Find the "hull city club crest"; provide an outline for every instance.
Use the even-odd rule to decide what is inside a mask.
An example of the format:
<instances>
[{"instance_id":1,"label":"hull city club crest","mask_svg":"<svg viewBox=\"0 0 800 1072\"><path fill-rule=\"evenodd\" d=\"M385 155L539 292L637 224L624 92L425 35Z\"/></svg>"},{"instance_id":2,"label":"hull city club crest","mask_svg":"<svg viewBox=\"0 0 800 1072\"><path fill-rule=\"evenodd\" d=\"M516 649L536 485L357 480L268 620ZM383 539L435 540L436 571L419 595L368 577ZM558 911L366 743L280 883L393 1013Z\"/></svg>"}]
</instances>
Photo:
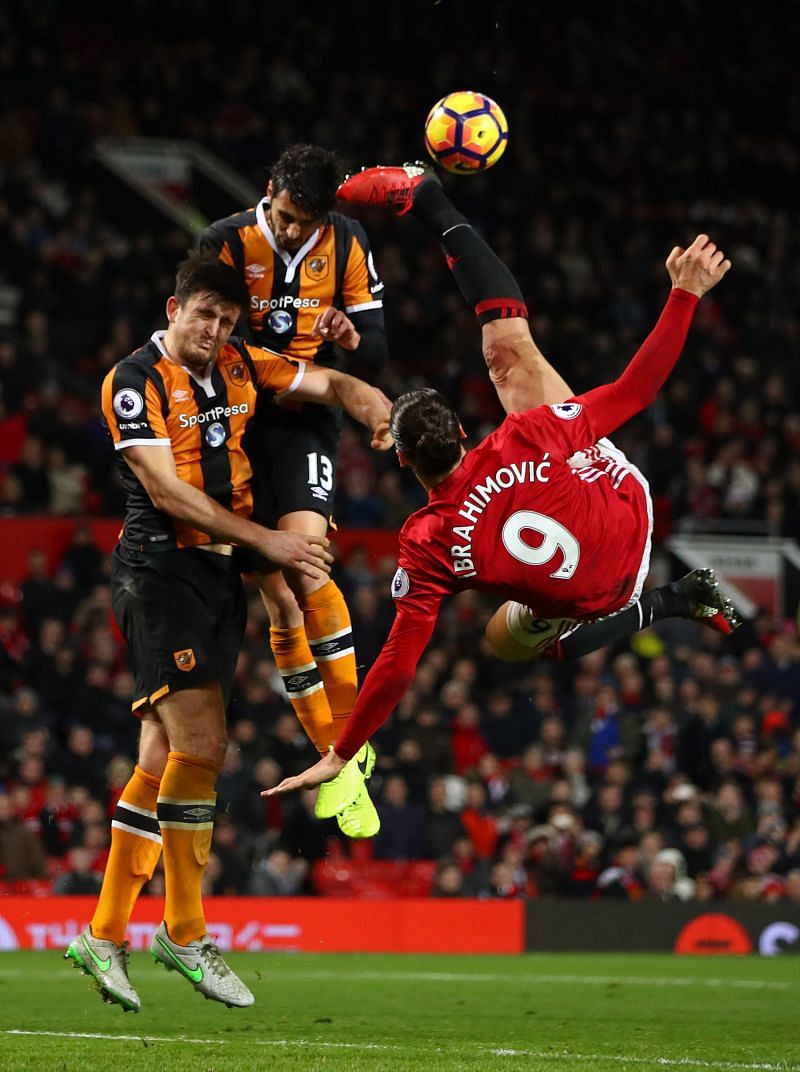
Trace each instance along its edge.
<instances>
[{"instance_id":1,"label":"hull city club crest","mask_svg":"<svg viewBox=\"0 0 800 1072\"><path fill-rule=\"evenodd\" d=\"M246 381L247 375L245 366L243 362L238 362L224 366L227 374L233 384L239 386L243 385Z\"/></svg>"},{"instance_id":2,"label":"hull city club crest","mask_svg":"<svg viewBox=\"0 0 800 1072\"><path fill-rule=\"evenodd\" d=\"M306 272L309 277L316 281L321 281L327 276L329 268L329 257L326 255L311 256L305 263Z\"/></svg>"},{"instance_id":3,"label":"hull city club crest","mask_svg":"<svg viewBox=\"0 0 800 1072\"><path fill-rule=\"evenodd\" d=\"M195 655L192 649L186 649L174 653L174 660L179 670L184 671L191 671L196 665Z\"/></svg>"}]
</instances>

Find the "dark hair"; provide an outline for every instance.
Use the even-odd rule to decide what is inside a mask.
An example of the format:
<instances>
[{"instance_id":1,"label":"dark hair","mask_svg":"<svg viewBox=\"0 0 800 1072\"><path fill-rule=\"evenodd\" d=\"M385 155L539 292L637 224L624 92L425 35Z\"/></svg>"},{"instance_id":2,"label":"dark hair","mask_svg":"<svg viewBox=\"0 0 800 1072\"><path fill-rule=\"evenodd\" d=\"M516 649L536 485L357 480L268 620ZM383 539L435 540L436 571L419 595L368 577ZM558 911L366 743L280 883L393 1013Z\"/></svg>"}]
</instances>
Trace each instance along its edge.
<instances>
[{"instance_id":1,"label":"dark hair","mask_svg":"<svg viewBox=\"0 0 800 1072\"><path fill-rule=\"evenodd\" d=\"M437 477L449 471L458 461L461 455L461 430L457 415L445 398L436 390L427 388L406 393L398 398L393 404L390 417L390 431L396 446L407 459L418 474L423 477Z\"/></svg>"},{"instance_id":2,"label":"dark hair","mask_svg":"<svg viewBox=\"0 0 800 1072\"><path fill-rule=\"evenodd\" d=\"M293 203L313 219L319 218L331 211L335 203L337 190L344 177L343 165L335 153L319 146L304 144L296 144L285 149L272 168L271 179L274 194L285 191Z\"/></svg>"},{"instance_id":3,"label":"dark hair","mask_svg":"<svg viewBox=\"0 0 800 1072\"><path fill-rule=\"evenodd\" d=\"M175 295L180 302L184 303L197 293L208 292L216 295L224 301L246 309L249 303L249 292L240 274L231 266L219 260L216 255L196 250L190 253L178 266L175 283Z\"/></svg>"}]
</instances>

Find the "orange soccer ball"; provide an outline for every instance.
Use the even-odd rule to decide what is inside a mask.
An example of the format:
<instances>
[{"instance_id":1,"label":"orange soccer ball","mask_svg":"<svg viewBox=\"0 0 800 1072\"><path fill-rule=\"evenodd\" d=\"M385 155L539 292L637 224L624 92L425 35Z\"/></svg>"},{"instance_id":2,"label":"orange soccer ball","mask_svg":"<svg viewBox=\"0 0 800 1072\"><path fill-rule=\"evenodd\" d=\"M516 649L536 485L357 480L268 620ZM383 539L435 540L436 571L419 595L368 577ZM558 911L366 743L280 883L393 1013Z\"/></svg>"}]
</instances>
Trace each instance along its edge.
<instances>
[{"instance_id":1,"label":"orange soccer ball","mask_svg":"<svg viewBox=\"0 0 800 1072\"><path fill-rule=\"evenodd\" d=\"M471 91L456 91L445 96L432 107L425 122L425 146L431 157L446 170L459 174L473 174L493 166L500 158L505 150L508 137L508 123L502 110L496 102L483 94Z\"/></svg>"}]
</instances>

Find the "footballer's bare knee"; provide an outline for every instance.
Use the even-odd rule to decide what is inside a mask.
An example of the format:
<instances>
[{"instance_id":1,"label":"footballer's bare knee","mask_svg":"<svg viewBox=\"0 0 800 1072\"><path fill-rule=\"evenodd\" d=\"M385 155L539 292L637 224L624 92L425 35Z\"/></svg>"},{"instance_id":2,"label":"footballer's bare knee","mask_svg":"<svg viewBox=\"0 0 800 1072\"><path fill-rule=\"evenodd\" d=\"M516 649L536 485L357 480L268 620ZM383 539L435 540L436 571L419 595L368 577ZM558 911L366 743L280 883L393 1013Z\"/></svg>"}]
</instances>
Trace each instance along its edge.
<instances>
[{"instance_id":1,"label":"footballer's bare knee","mask_svg":"<svg viewBox=\"0 0 800 1072\"><path fill-rule=\"evenodd\" d=\"M483 327L482 348L490 379L506 412L520 412L545 404L556 404L574 396L567 383L545 358L532 338L527 320L519 317L503 321L491 321Z\"/></svg>"},{"instance_id":2,"label":"footballer's bare knee","mask_svg":"<svg viewBox=\"0 0 800 1072\"><path fill-rule=\"evenodd\" d=\"M540 354L532 338L527 319L515 317L508 320L497 320L489 322L482 327L482 348L483 356L493 382L503 382L511 370L521 364L533 365Z\"/></svg>"},{"instance_id":3,"label":"footballer's bare knee","mask_svg":"<svg viewBox=\"0 0 800 1072\"><path fill-rule=\"evenodd\" d=\"M528 662L533 660L535 656L530 647L525 645L515 638L510 631L508 623L508 612L511 604L507 601L495 612L487 624L485 630L485 638L490 651L494 656L504 661L515 662Z\"/></svg>"},{"instance_id":4,"label":"footballer's bare knee","mask_svg":"<svg viewBox=\"0 0 800 1072\"><path fill-rule=\"evenodd\" d=\"M575 626L575 621L566 619L539 619L532 610L515 601L508 601L500 606L486 625L485 638L492 654L505 661L516 662L531 662L541 659L560 658L556 645L558 638Z\"/></svg>"}]
</instances>

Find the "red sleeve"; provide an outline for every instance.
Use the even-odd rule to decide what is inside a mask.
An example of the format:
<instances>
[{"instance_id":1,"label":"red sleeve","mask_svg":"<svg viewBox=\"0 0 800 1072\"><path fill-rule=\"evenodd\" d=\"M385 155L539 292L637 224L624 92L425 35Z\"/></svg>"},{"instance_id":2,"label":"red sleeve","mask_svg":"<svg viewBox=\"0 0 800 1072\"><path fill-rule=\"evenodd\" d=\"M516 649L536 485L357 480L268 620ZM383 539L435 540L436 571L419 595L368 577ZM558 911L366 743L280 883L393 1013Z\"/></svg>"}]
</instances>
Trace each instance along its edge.
<instances>
[{"instance_id":1,"label":"red sleeve","mask_svg":"<svg viewBox=\"0 0 800 1072\"><path fill-rule=\"evenodd\" d=\"M593 389L573 400L588 407L592 412L597 438L608 436L634 416L652 403L678 360L687 336L698 300L697 296L679 288L674 287L654 328L632 359L623 373L615 382Z\"/></svg>"},{"instance_id":2,"label":"red sleeve","mask_svg":"<svg viewBox=\"0 0 800 1072\"><path fill-rule=\"evenodd\" d=\"M344 730L335 744L335 751L342 759L349 760L387 719L413 682L417 664L432 634L436 621L441 597L427 594L414 599L398 599L396 617L386 643L366 677Z\"/></svg>"}]
</instances>

